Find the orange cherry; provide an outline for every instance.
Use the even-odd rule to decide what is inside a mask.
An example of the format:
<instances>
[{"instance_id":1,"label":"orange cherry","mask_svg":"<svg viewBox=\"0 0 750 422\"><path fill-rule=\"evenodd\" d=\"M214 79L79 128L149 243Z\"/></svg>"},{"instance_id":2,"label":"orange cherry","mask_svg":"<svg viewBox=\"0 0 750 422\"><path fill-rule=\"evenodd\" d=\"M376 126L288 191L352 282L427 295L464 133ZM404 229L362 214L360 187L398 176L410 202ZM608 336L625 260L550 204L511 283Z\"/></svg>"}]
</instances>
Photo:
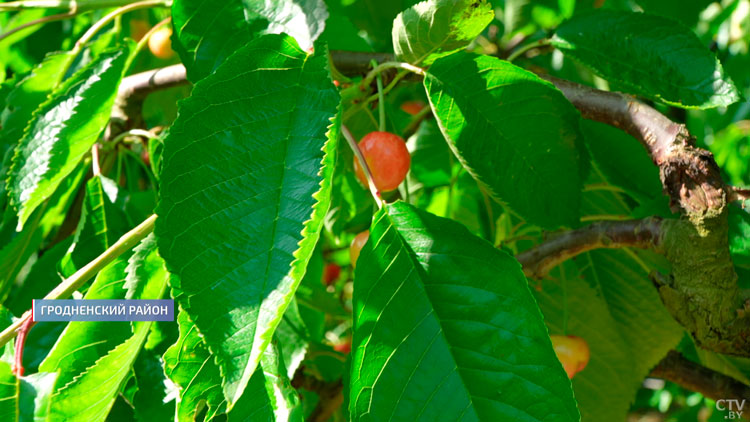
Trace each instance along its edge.
<instances>
[{"instance_id":1,"label":"orange cherry","mask_svg":"<svg viewBox=\"0 0 750 422\"><path fill-rule=\"evenodd\" d=\"M550 338L557 356L569 378L573 378L576 374L584 369L589 361L590 356L590 352L588 344L583 338L575 336L569 336L551 335Z\"/></svg>"},{"instance_id":2,"label":"orange cherry","mask_svg":"<svg viewBox=\"0 0 750 422\"><path fill-rule=\"evenodd\" d=\"M379 191L384 192L396 189L406 177L410 166L410 154L403 139L399 136L392 133L375 131L368 134L362 138L358 145L372 174L375 185ZM360 165L358 160L355 156L354 165L357 177L367 187L367 180L364 172Z\"/></svg>"},{"instance_id":3,"label":"orange cherry","mask_svg":"<svg viewBox=\"0 0 750 422\"><path fill-rule=\"evenodd\" d=\"M170 59L175 54L171 46L171 41L172 29L166 26L161 28L152 34L151 35L148 41L149 48L153 55L161 59Z\"/></svg>"},{"instance_id":4,"label":"orange cherry","mask_svg":"<svg viewBox=\"0 0 750 422\"><path fill-rule=\"evenodd\" d=\"M350 250L349 251L351 264L353 268L356 267L356 263L360 254L362 248L368 240L369 236L369 230L357 234L353 240L350 246Z\"/></svg>"}]
</instances>

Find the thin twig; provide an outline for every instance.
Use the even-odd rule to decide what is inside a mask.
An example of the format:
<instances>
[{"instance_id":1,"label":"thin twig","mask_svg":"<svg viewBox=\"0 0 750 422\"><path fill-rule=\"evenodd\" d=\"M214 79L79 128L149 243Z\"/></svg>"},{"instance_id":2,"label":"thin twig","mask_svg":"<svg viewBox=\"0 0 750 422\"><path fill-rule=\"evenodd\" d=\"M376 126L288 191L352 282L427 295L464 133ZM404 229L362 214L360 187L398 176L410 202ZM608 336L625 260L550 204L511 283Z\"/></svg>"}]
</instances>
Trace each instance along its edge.
<instances>
[{"instance_id":1,"label":"thin twig","mask_svg":"<svg viewBox=\"0 0 750 422\"><path fill-rule=\"evenodd\" d=\"M523 266L523 270L527 277L539 279L545 277L550 270L561 263L577 255L594 249L605 248L621 248L626 247L649 248L657 249L660 245L662 233L661 220L657 218L649 218L641 220L631 220L619 222L602 222L594 223L583 228L566 232L535 247L520 254L516 257Z\"/></svg>"},{"instance_id":2,"label":"thin twig","mask_svg":"<svg viewBox=\"0 0 750 422\"><path fill-rule=\"evenodd\" d=\"M746 188L742 188L733 186L728 186L728 193L729 199L728 197L729 202L750 200L750 189Z\"/></svg>"},{"instance_id":3,"label":"thin twig","mask_svg":"<svg viewBox=\"0 0 750 422\"><path fill-rule=\"evenodd\" d=\"M85 283L118 257L136 245L144 238L153 231L157 215L152 215L136 227L121 237L118 241L96 258L77 271L71 276L62 282L43 298L45 299L59 299L68 297ZM30 309L12 324L0 333L0 348L17 335L19 330L28 320L32 318L32 312Z\"/></svg>"},{"instance_id":4,"label":"thin twig","mask_svg":"<svg viewBox=\"0 0 750 422\"><path fill-rule=\"evenodd\" d=\"M126 5L132 1L128 0L22 0L20 1L15 1L0 3L0 12L19 11L29 9L63 9L85 11L97 9L104 9ZM170 1L168 5L172 6Z\"/></svg>"},{"instance_id":5,"label":"thin twig","mask_svg":"<svg viewBox=\"0 0 750 422\"><path fill-rule=\"evenodd\" d=\"M101 175L101 170L99 160L99 147L98 143L96 143L92 146L91 150L92 160L92 168L93 176L96 177Z\"/></svg>"},{"instance_id":6,"label":"thin twig","mask_svg":"<svg viewBox=\"0 0 750 422\"><path fill-rule=\"evenodd\" d=\"M549 44L549 39L544 39L538 40L534 42L530 43L519 48L508 56L507 61L512 62L520 56L533 49L548 46Z\"/></svg>"},{"instance_id":7,"label":"thin twig","mask_svg":"<svg viewBox=\"0 0 750 422\"><path fill-rule=\"evenodd\" d=\"M161 6L165 6L168 4L163 0L144 0L123 6L111 12L98 21L85 32L76 43L71 52L75 55L79 53L85 44L89 41L105 26L117 17L125 13L140 9Z\"/></svg>"},{"instance_id":8,"label":"thin twig","mask_svg":"<svg viewBox=\"0 0 750 422\"><path fill-rule=\"evenodd\" d=\"M417 66L412 65L407 63L397 62L386 62L378 65L371 70L363 79L361 83L361 86L366 88L371 84L375 77L384 71L390 69L394 69L394 68L406 70L421 76L425 75L425 70Z\"/></svg>"},{"instance_id":9,"label":"thin twig","mask_svg":"<svg viewBox=\"0 0 750 422\"><path fill-rule=\"evenodd\" d=\"M0 37L0 41L5 39L18 32L30 27L47 23L52 22L63 20L73 17L81 13L81 12L74 9L67 12L53 15L46 16L35 20L33 20L13 28L4 33Z\"/></svg>"},{"instance_id":10,"label":"thin twig","mask_svg":"<svg viewBox=\"0 0 750 422\"><path fill-rule=\"evenodd\" d=\"M665 358L654 367L650 376L671 381L693 391L698 392L708 398L715 400L737 400L742 401L750 398L750 387L728 376L704 367L685 358L679 352L670 351ZM750 419L750 412L743 412L746 419Z\"/></svg>"}]
</instances>

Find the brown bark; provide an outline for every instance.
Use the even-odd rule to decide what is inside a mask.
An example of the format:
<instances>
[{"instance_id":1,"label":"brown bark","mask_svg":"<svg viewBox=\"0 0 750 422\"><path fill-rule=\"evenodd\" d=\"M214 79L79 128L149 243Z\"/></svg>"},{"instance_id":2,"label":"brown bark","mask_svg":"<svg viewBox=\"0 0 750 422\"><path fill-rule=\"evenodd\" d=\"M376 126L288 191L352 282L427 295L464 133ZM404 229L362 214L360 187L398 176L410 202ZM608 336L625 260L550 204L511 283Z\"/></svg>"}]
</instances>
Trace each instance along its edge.
<instances>
[{"instance_id":1,"label":"brown bark","mask_svg":"<svg viewBox=\"0 0 750 422\"><path fill-rule=\"evenodd\" d=\"M594 249L605 248L621 248L625 247L648 248L654 249L660 246L662 233L661 226L662 219L656 218L648 218L643 220L636 220L594 223L580 229L565 232L527 251L520 253L516 257L523 266L523 270L527 277L538 279L545 277L550 270L561 263L577 255Z\"/></svg>"},{"instance_id":2,"label":"brown bark","mask_svg":"<svg viewBox=\"0 0 750 422\"><path fill-rule=\"evenodd\" d=\"M708 398L715 400L750 400L750 387L735 379L702 366L687 359L678 352L670 351L665 358L654 368L649 376L659 378L673 382L689 390L698 392ZM746 419L750 419L750 413L746 406L742 416Z\"/></svg>"}]
</instances>

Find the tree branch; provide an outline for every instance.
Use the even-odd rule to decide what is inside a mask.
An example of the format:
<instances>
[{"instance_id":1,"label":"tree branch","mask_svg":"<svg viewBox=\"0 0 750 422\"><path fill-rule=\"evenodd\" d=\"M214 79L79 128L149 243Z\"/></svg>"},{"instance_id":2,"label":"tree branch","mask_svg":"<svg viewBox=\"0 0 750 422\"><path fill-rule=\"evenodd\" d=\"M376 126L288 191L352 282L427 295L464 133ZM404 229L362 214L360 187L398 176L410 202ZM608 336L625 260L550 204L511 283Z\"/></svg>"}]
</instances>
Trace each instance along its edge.
<instances>
[{"instance_id":1,"label":"tree branch","mask_svg":"<svg viewBox=\"0 0 750 422\"><path fill-rule=\"evenodd\" d=\"M729 202L738 201L743 201L750 200L750 189L746 188L742 188L731 186L729 186Z\"/></svg>"},{"instance_id":2,"label":"tree branch","mask_svg":"<svg viewBox=\"0 0 750 422\"><path fill-rule=\"evenodd\" d=\"M720 214L726 204L726 192L719 168L710 152L695 147L694 140L684 125L675 123L652 107L642 103L627 95L615 92L606 92L546 75L540 75L555 85L582 114L584 118L598 121L621 129L639 140L648 152L652 160L659 168L664 189L670 198L673 211L679 211L693 219L699 219L708 214L713 215Z\"/></svg>"},{"instance_id":3,"label":"tree branch","mask_svg":"<svg viewBox=\"0 0 750 422\"><path fill-rule=\"evenodd\" d=\"M310 421L319 422L323 422L329 420L334 413L340 408L343 403L343 382L341 379L331 382L325 382L304 373L304 367L299 367L290 383L296 389L302 388L317 393L319 397L319 401L309 418Z\"/></svg>"},{"instance_id":4,"label":"tree branch","mask_svg":"<svg viewBox=\"0 0 750 422\"><path fill-rule=\"evenodd\" d=\"M692 391L698 392L707 397L714 400L729 399L741 400L750 398L750 387L728 376L704 367L685 358L678 351L671 351L653 369L650 376L670 381ZM750 418L750 412L742 412L746 419Z\"/></svg>"},{"instance_id":5,"label":"tree branch","mask_svg":"<svg viewBox=\"0 0 750 422\"><path fill-rule=\"evenodd\" d=\"M662 300L669 311L693 336L700 346L721 353L750 356L750 312L744 310L735 272L728 246L728 200L736 195L722 180L719 168L710 152L696 147L693 138L684 126L673 122L656 110L625 94L603 91L545 75L541 76L556 85L585 118L599 121L620 128L640 141L658 167L664 191L669 196L671 208L686 217L678 220L664 220L660 225L659 247L672 264L672 274L657 286ZM121 90L121 99L144 95L153 90L185 82L183 69L174 68L161 75L158 70L125 78ZM371 68L370 61L391 61L391 56L380 53L358 53L334 51L331 56L337 69L344 74L363 74ZM580 231L579 243L591 248L617 244L616 237L605 236L597 240L585 239L593 234ZM549 246L553 256L541 266L549 268L561 259L581 253ZM588 230L603 231L602 225ZM165 76L163 83L159 80L159 76Z\"/></svg>"},{"instance_id":6,"label":"tree branch","mask_svg":"<svg viewBox=\"0 0 750 422\"><path fill-rule=\"evenodd\" d=\"M516 256L517 260L523 265L523 270L527 277L538 279L545 277L550 270L559 264L577 255L594 249L631 247L644 248L658 248L661 242L662 230L662 220L658 218L646 218L648 219L610 222L598 222L579 229L566 232Z\"/></svg>"}]
</instances>

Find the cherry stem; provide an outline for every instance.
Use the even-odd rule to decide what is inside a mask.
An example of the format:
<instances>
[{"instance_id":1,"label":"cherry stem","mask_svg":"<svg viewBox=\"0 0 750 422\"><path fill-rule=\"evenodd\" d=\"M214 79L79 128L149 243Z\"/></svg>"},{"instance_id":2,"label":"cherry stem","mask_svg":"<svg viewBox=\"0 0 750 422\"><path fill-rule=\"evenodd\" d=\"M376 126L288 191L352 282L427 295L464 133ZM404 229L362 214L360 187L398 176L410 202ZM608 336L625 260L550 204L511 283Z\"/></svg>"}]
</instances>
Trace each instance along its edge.
<instances>
[{"instance_id":1,"label":"cherry stem","mask_svg":"<svg viewBox=\"0 0 750 422\"><path fill-rule=\"evenodd\" d=\"M527 52L535 48L543 47L549 45L549 39L545 38L528 44L519 48L508 56L507 61L512 62L517 58Z\"/></svg>"},{"instance_id":2,"label":"cherry stem","mask_svg":"<svg viewBox=\"0 0 750 422\"><path fill-rule=\"evenodd\" d=\"M14 34L25 29L30 27L47 23L52 22L63 20L73 17L80 13L77 9L74 2L72 9L70 11L58 14L47 16L34 20L30 21L26 23L13 28L4 33L0 37L0 41L1 41Z\"/></svg>"},{"instance_id":3,"label":"cherry stem","mask_svg":"<svg viewBox=\"0 0 750 422\"><path fill-rule=\"evenodd\" d=\"M13 373L19 378L24 375L23 360L23 351L26 339L31 328L35 325L36 321L34 321L33 318L26 319L18 330L17 338L15 344L15 351Z\"/></svg>"},{"instance_id":4,"label":"cherry stem","mask_svg":"<svg viewBox=\"0 0 750 422\"><path fill-rule=\"evenodd\" d=\"M92 168L93 176L96 177L101 175L101 171L99 159L99 145L95 143L92 147L91 151L92 157Z\"/></svg>"},{"instance_id":5,"label":"cherry stem","mask_svg":"<svg viewBox=\"0 0 750 422\"><path fill-rule=\"evenodd\" d=\"M359 161L368 182L368 187L379 209L383 207L383 203L382 197L375 184L371 171L358 145L353 136L346 126L342 124L342 132L344 136L356 157Z\"/></svg>"},{"instance_id":6,"label":"cherry stem","mask_svg":"<svg viewBox=\"0 0 750 422\"><path fill-rule=\"evenodd\" d=\"M378 93L379 124L379 131L383 132L386 131L385 111L384 90L383 85L382 76L379 72L376 78ZM377 67L376 63L373 59L372 63L374 67Z\"/></svg>"},{"instance_id":7,"label":"cherry stem","mask_svg":"<svg viewBox=\"0 0 750 422\"><path fill-rule=\"evenodd\" d=\"M366 89L379 74L386 70L390 69L397 68L410 71L417 74L421 76L425 75L425 70L417 66L412 65L408 63L396 62L384 62L377 66L372 69L365 77L361 82L361 86Z\"/></svg>"},{"instance_id":8,"label":"cherry stem","mask_svg":"<svg viewBox=\"0 0 750 422\"><path fill-rule=\"evenodd\" d=\"M95 23L85 32L75 44L71 52L75 55L81 52L85 44L89 42L100 30L116 18L121 15L128 12L144 8L159 7L167 7L169 3L168 3L163 0L145 0L126 5L118 8L111 12Z\"/></svg>"}]
</instances>

